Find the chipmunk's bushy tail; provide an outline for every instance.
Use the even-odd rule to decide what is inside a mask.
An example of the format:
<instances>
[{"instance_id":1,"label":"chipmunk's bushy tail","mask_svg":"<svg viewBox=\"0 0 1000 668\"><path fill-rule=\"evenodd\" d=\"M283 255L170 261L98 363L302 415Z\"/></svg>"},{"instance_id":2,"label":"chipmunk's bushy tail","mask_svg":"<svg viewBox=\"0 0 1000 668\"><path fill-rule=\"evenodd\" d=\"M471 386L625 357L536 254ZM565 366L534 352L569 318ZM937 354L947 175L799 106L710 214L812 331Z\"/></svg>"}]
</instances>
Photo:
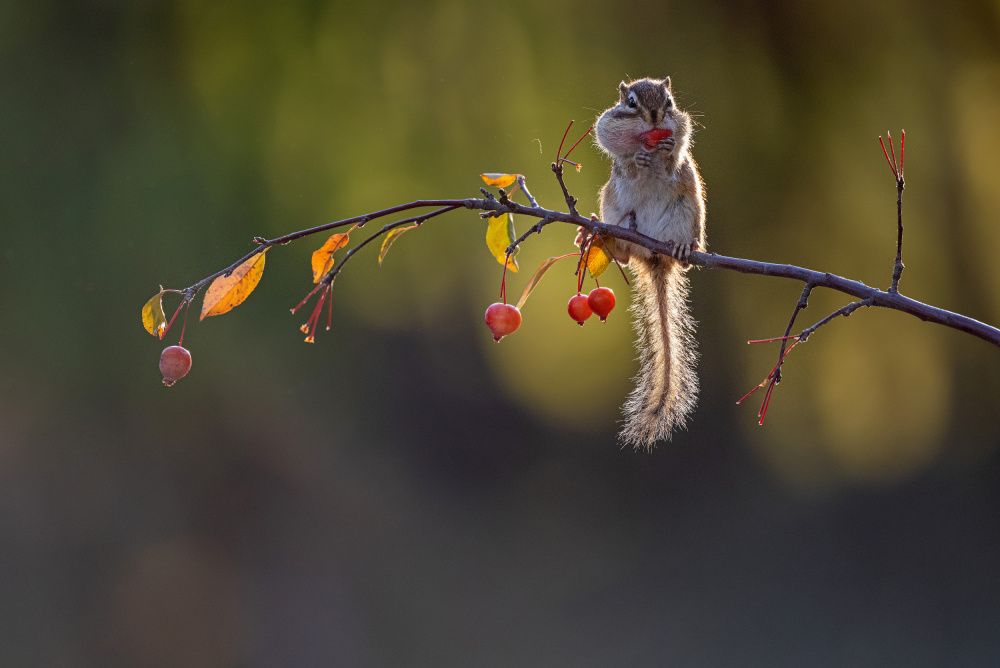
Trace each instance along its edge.
<instances>
[{"instance_id":1,"label":"chipmunk's bushy tail","mask_svg":"<svg viewBox=\"0 0 1000 668\"><path fill-rule=\"evenodd\" d=\"M694 368L697 356L695 349L694 324L687 305L688 279L676 260L661 255L646 259L633 257L630 266L635 277L632 311L638 336L637 347L639 353L640 371L636 378L636 386L624 406L625 424L620 436L622 440L635 446L649 448L658 440L669 440L673 429L684 426L685 420L696 404L698 381Z\"/></svg>"}]
</instances>

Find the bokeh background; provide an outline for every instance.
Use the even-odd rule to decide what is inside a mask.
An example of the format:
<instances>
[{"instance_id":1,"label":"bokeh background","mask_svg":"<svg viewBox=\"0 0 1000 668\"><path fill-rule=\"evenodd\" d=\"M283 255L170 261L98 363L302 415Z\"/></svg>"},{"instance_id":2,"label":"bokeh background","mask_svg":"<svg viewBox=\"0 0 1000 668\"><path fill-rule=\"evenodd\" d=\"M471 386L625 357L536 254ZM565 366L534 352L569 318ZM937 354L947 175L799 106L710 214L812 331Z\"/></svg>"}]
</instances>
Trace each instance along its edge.
<instances>
[{"instance_id":1,"label":"bokeh background","mask_svg":"<svg viewBox=\"0 0 1000 668\"><path fill-rule=\"evenodd\" d=\"M907 129L904 294L996 324L1000 319L1000 5L991 0L574 2L324 1L3 0L0 11L0 665L9 666L956 666L1000 664L1000 350L977 339L897 313L863 311L827 326L792 354L763 428L756 424L757 403L734 405L772 367L777 349L745 341L780 334L802 287L791 282L708 270L692 272L692 304L699 326L701 401L688 430L650 453L621 449L615 438L620 407L636 370L622 278L607 274L622 304L606 325L575 326L563 310L574 289L569 266L553 269L525 307L522 330L495 346L481 318L499 290L500 266L485 250L485 224L472 212L455 212L401 238L380 268L374 252L357 257L335 284L333 329L306 346L290 309L311 287L308 258L322 237L271 250L262 283L247 302L228 315L187 325L193 372L168 391L156 371L162 343L142 331L138 311L160 284L180 289L240 258L256 234L269 237L420 198L477 197L480 172L522 172L542 205L561 206L549 165L569 119L574 139L609 104L621 78L671 75L678 99L701 123L694 149L708 187L710 249L726 255L793 263L887 287L895 245L895 190L876 137ZM574 154L584 168L567 176L583 212L593 211L610 163L588 141ZM570 251L574 230L552 226L524 246L514 294L544 257ZM817 290L801 322L809 325L846 301Z\"/></svg>"}]
</instances>

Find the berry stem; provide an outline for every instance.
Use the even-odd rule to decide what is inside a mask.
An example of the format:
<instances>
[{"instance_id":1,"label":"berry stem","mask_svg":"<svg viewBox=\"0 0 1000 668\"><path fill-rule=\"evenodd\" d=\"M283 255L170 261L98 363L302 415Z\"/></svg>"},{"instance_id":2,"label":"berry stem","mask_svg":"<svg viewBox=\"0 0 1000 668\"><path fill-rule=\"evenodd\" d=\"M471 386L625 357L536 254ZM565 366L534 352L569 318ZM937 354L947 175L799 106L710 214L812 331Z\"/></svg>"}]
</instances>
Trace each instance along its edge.
<instances>
[{"instance_id":1,"label":"berry stem","mask_svg":"<svg viewBox=\"0 0 1000 668\"><path fill-rule=\"evenodd\" d=\"M563 157L564 161L571 162L567 160L565 160L574 149L582 142L584 138L588 136L593 129L593 124L588 129L580 138L566 153ZM575 165L577 163L570 163ZM568 127L567 130L568 133Z\"/></svg>"},{"instance_id":2,"label":"berry stem","mask_svg":"<svg viewBox=\"0 0 1000 668\"><path fill-rule=\"evenodd\" d=\"M182 305L186 304L187 308L185 312L185 317L182 326L182 331L179 339L178 346L183 346L183 342L184 336L186 329L186 325L188 317L190 310L190 301L185 301Z\"/></svg>"},{"instance_id":3,"label":"berry stem","mask_svg":"<svg viewBox=\"0 0 1000 668\"><path fill-rule=\"evenodd\" d=\"M508 251L505 256L505 260L502 275L501 287L500 296L503 303L506 304L506 275L510 256L510 252Z\"/></svg>"},{"instance_id":4,"label":"berry stem","mask_svg":"<svg viewBox=\"0 0 1000 668\"><path fill-rule=\"evenodd\" d=\"M291 309L291 313L294 314L303 306L307 303L310 298L319 290L325 286L321 281L316 287L312 289L298 305Z\"/></svg>"},{"instance_id":5,"label":"berry stem","mask_svg":"<svg viewBox=\"0 0 1000 668\"><path fill-rule=\"evenodd\" d=\"M328 322L326 328L327 332L331 329L332 323L332 284L327 287L328 305Z\"/></svg>"},{"instance_id":6,"label":"berry stem","mask_svg":"<svg viewBox=\"0 0 1000 668\"><path fill-rule=\"evenodd\" d=\"M891 132L887 130L887 135L889 142L890 146L890 150L892 154L892 162L895 169L894 170L897 180L899 177L899 170L896 161L896 157L894 151L894 146L893 141L891 137Z\"/></svg>"},{"instance_id":7,"label":"berry stem","mask_svg":"<svg viewBox=\"0 0 1000 668\"><path fill-rule=\"evenodd\" d=\"M558 164L562 156L562 149L567 135L570 129L575 121L571 120L565 131L559 146L557 153L557 158L556 163Z\"/></svg>"},{"instance_id":8,"label":"berry stem","mask_svg":"<svg viewBox=\"0 0 1000 668\"><path fill-rule=\"evenodd\" d=\"M778 337L756 340L750 340L746 343L750 344L779 341L789 340L794 339L798 339L800 335L792 335L788 336Z\"/></svg>"},{"instance_id":9,"label":"berry stem","mask_svg":"<svg viewBox=\"0 0 1000 668\"><path fill-rule=\"evenodd\" d=\"M899 175L893 162L889 157L888 152L885 147L884 142L881 136L879 137L880 145L882 146L884 154L889 165L893 173L895 178L899 179Z\"/></svg>"},{"instance_id":10,"label":"berry stem","mask_svg":"<svg viewBox=\"0 0 1000 668\"><path fill-rule=\"evenodd\" d=\"M902 178L903 177L904 167L905 140L905 130L901 130L901 150L899 170L899 177Z\"/></svg>"},{"instance_id":11,"label":"berry stem","mask_svg":"<svg viewBox=\"0 0 1000 668\"><path fill-rule=\"evenodd\" d=\"M185 298L179 305L175 311L169 322L164 329L163 334L160 338L162 339L169 331L173 323L181 310L189 301Z\"/></svg>"},{"instance_id":12,"label":"berry stem","mask_svg":"<svg viewBox=\"0 0 1000 668\"><path fill-rule=\"evenodd\" d=\"M581 292L583 280L586 272L587 262L589 259L590 249L597 234L592 232L584 241L581 245L580 259L576 270L578 294Z\"/></svg>"}]
</instances>

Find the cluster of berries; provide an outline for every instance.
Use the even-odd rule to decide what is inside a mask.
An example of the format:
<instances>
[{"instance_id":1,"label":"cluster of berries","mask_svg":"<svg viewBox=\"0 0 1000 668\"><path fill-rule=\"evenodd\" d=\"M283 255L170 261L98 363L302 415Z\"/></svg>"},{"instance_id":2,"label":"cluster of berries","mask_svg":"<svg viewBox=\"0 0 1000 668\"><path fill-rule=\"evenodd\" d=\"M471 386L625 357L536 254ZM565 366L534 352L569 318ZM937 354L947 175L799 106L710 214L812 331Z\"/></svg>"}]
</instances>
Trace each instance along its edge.
<instances>
[{"instance_id":1,"label":"cluster of berries","mask_svg":"<svg viewBox=\"0 0 1000 668\"><path fill-rule=\"evenodd\" d=\"M582 326L587 319L595 312L603 323L615 306L615 297L611 288L597 287L586 296L579 292L568 301L568 312L571 318ZM485 321L493 334L494 340L498 342L502 338L512 333L518 329L521 323L521 314L518 308L512 305L504 303L494 303L487 308L485 315Z\"/></svg>"}]
</instances>

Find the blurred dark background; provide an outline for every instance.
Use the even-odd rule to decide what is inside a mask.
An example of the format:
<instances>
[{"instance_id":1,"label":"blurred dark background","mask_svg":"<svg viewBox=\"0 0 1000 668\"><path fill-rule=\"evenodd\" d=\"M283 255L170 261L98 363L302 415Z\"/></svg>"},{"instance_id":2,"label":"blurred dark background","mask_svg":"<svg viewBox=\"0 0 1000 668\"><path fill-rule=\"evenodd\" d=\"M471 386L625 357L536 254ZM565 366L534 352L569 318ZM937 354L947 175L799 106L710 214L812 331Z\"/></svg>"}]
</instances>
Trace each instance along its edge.
<instances>
[{"instance_id":1,"label":"blurred dark background","mask_svg":"<svg viewBox=\"0 0 1000 668\"><path fill-rule=\"evenodd\" d=\"M763 427L756 425L757 401L734 403L772 368L777 348L744 342L781 333L802 286L786 281L715 271L692 272L692 301L699 328L701 401L688 430L650 453L622 450L616 440L618 413L636 369L621 277L608 278L621 303L607 325L575 326L564 312L574 284L568 267L554 269L526 304L522 330L495 346L481 318L499 288L500 266L485 250L484 223L469 211L450 214L399 240L380 269L374 252L358 256L334 286L334 328L306 346L289 309L311 288L308 259L323 237L272 250L260 288L236 311L186 328L194 370L168 391L156 370L162 344L142 330L138 312L159 285L182 289L243 255L256 234L269 237L420 198L477 197L480 172L523 172L542 205L562 206L548 166L568 120L575 138L615 97L621 78L671 75L680 104L699 115L696 154L708 187L710 249L724 254L797 264L887 287L895 252L895 190L876 137L907 129L903 293L997 325L1000 314L1000 5L991 0L886 2L429 2L6 0L0 3L0 551L0 666L984 666L1000 664L1000 351L978 339L897 313L862 311L823 329L791 356ZM585 166L567 177L583 212L592 212L609 163L588 141L573 156ZM525 245L511 289L516 293L544 257L570 251L574 230L551 227ZM811 324L846 301L817 291L801 323Z\"/></svg>"}]
</instances>

